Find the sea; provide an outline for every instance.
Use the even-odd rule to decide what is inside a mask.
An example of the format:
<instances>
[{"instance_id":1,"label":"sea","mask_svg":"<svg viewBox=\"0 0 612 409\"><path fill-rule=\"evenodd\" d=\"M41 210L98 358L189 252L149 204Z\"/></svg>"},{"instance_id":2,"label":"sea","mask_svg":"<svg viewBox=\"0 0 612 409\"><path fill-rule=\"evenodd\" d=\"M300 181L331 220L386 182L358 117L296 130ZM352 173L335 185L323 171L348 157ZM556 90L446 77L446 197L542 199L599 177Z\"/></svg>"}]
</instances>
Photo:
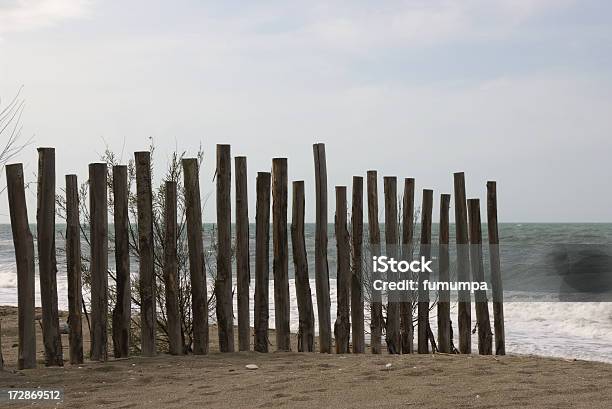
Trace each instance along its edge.
<instances>
[{"instance_id":1,"label":"sea","mask_svg":"<svg viewBox=\"0 0 612 409\"><path fill-rule=\"evenodd\" d=\"M524 354L606 362L612 363L612 302L519 301L510 301L504 303L507 353ZM503 223L499 225L500 248L516 246L532 249L531 257L539 258L537 252L549 245L572 243L603 245L612 245L612 224L589 224ZM14 250L10 225L3 223L0 227L0 305L17 305L17 282ZM63 248L64 226L57 224L56 244L58 251L58 300L60 309L67 309L67 286ZM330 276L330 295L332 303L332 323L335 319L336 305L336 245L333 230L333 225L329 225L328 261ZM309 272L316 320L316 290L314 280L314 224L305 224L306 247L309 261ZM290 240L289 242L290 307L292 331L297 331L298 315ZM212 253L210 239L214 234L213 225L207 224L204 228L205 247ZM502 258L502 270L505 276L522 267ZM270 328L274 327L273 280L270 280ZM255 226L251 224L251 277L254 279L254 238ZM39 280L36 272L36 305L40 306ZM432 242L436 242L438 227L435 223L432 228ZM251 315L253 306L254 281L251 280ZM451 315L456 323L456 305L452 304ZM431 323L435 334L435 310L432 310ZM450 243L454 243L454 226L451 225ZM109 268L113 268L114 257L109 253ZM138 266L133 262L132 273L137 276ZM476 349L477 337L474 333L472 343ZM486 225L483 225L483 235L486 243ZM458 332L455 324L454 332L456 345ZM35 236L35 226L30 226ZM384 239L384 223L381 235ZM367 224L363 229L367 234ZM472 316L474 320L476 315L474 310ZM419 233L417 225L416 238Z\"/></svg>"}]
</instances>

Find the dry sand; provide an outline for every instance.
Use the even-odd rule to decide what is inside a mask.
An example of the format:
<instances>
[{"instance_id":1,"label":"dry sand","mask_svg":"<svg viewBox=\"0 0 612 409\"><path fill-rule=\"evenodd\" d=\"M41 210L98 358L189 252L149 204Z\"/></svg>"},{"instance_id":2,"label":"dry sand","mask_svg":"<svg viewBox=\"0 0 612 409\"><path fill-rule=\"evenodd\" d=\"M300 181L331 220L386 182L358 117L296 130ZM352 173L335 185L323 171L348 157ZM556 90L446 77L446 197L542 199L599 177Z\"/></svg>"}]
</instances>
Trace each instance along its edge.
<instances>
[{"instance_id":1,"label":"dry sand","mask_svg":"<svg viewBox=\"0 0 612 409\"><path fill-rule=\"evenodd\" d=\"M0 388L64 387L66 395L64 403L57 406L76 408L100 407L121 408L200 408L204 407L253 408L259 407L350 408L400 407L429 408L574 408L612 408L612 365L602 363L522 356L489 357L458 355L326 355L315 353L271 353L265 354L250 352L221 354L211 345L211 353L206 356L176 356L163 355L153 358L136 357L104 363L87 362L78 366L68 364L63 368L43 368L20 371L15 370L17 347L16 308L0 307L2 323L2 349L7 369L0 373ZM42 357L42 338L39 331L37 340L40 361ZM260 369L247 371L246 364L256 364ZM67 359L68 339L63 336L64 350ZM216 341L216 332L211 328L211 341Z\"/></svg>"}]
</instances>

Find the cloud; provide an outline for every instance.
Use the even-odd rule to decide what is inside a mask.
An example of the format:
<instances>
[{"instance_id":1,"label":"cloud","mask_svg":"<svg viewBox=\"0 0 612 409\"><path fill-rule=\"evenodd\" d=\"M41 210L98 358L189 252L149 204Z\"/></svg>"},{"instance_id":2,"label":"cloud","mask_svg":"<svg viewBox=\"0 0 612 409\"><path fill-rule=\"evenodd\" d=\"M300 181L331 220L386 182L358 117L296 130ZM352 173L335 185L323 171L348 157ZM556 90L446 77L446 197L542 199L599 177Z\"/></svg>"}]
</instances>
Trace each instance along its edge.
<instances>
[{"instance_id":1,"label":"cloud","mask_svg":"<svg viewBox=\"0 0 612 409\"><path fill-rule=\"evenodd\" d=\"M34 30L59 24L62 20L86 17L88 15L93 2L92 0L3 0L0 4L0 34L12 32L18 32Z\"/></svg>"}]
</instances>

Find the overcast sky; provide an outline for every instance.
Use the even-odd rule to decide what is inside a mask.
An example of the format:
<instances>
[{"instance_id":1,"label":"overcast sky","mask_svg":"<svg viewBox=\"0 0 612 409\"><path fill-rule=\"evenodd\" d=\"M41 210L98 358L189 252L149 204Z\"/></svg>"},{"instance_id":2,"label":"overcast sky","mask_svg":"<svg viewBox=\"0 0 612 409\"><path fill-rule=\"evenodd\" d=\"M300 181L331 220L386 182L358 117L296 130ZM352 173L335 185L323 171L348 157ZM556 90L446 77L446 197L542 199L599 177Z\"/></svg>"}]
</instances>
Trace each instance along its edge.
<instances>
[{"instance_id":1,"label":"overcast sky","mask_svg":"<svg viewBox=\"0 0 612 409\"><path fill-rule=\"evenodd\" d=\"M16 159L25 163L27 178L34 181L38 146L56 147L58 187L63 187L65 173L77 173L85 181L88 163L97 161L106 144L128 160L136 150L146 150L151 137L156 142L158 167L175 148L194 154L201 143L207 154L201 176L203 196L213 192L215 143L231 143L233 155L248 155L250 215L254 221L255 172L270 169L272 157L288 157L290 180L306 180L307 220L314 220L313 142L326 142L330 199L334 185L350 185L351 177L375 168L382 174L416 178L419 202L422 188L435 189L435 221L440 193L452 192L452 172L466 171L468 197L485 198L486 180L497 179L501 222L612 222L612 2L555 0L387 1L274 1L32 0L0 0L0 95L5 103L22 86L27 105L22 120L24 137L33 136L34 143ZM9 220L5 192L0 198L0 223ZM215 220L214 194L205 208L204 220ZM29 191L31 221L35 216L35 189ZM330 221L334 203L330 200Z\"/></svg>"}]
</instances>

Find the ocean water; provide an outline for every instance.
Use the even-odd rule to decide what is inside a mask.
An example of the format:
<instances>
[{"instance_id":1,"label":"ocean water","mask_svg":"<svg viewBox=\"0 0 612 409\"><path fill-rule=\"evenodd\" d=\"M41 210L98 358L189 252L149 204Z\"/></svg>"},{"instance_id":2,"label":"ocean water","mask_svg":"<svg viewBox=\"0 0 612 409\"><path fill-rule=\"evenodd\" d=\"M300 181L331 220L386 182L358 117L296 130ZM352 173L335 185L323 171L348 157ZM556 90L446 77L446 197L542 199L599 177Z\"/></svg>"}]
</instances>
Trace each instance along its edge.
<instances>
[{"instance_id":1,"label":"ocean water","mask_svg":"<svg viewBox=\"0 0 612 409\"><path fill-rule=\"evenodd\" d=\"M527 354L612 362L612 302L505 302L506 349L508 353ZM612 224L500 224L500 246L573 243L590 244L612 244ZM14 252L10 225L0 225L0 305L17 305L17 285ZM58 300L61 309L67 309L67 287L63 253L62 226L58 225L57 239L58 257ZM329 225L328 252L332 308L332 323L335 318L336 304L336 255L333 225ZM311 281L311 289L316 320L316 296L314 280L314 224L307 224L305 231ZM292 331L297 331L298 317L291 253L291 243L289 243L289 263ZM274 328L273 281L270 285L270 326ZM212 226L206 224L204 236L205 248L209 246ZM252 264L254 260L254 225L250 227ZM512 262L501 266L505 274L513 270ZM40 296L37 276L36 281L36 305L40 306ZM433 242L437 242L437 225L433 225ZM431 323L435 334L435 309L431 316ZM451 315L456 322L456 306L452 305ZM109 257L109 268L113 268L113 258L112 253ZM454 226L451 226L451 243L454 242ZM253 300L254 284L252 280L251 287L251 300ZM477 345L477 336L473 335L473 346ZM486 239L486 226L483 226L484 241ZM132 271L137 273L137 265L132 265ZM535 252L542 246L533 246ZM254 265L250 271L254 277ZM456 338L457 331L455 323L454 333ZM474 310L471 317L476 318ZM35 234L35 225L31 230Z\"/></svg>"}]
</instances>

